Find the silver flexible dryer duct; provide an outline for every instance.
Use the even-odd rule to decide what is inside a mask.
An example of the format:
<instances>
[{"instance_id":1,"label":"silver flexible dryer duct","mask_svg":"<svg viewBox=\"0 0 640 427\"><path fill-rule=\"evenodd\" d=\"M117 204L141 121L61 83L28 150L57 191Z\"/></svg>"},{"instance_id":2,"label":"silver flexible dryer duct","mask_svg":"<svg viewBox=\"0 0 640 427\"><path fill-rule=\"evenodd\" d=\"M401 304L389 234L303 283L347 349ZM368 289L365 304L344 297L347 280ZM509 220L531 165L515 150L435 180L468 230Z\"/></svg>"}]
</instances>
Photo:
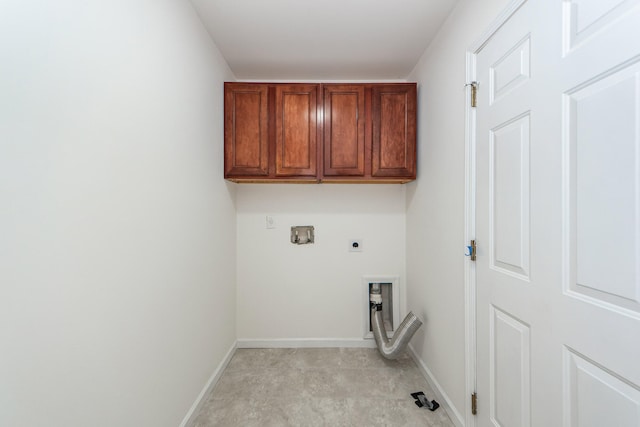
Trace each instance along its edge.
<instances>
[{"instance_id":1,"label":"silver flexible dryer duct","mask_svg":"<svg viewBox=\"0 0 640 427\"><path fill-rule=\"evenodd\" d=\"M381 305L372 303L371 306L372 332L376 342L378 349L382 356L388 359L397 359L405 349L414 334L422 324L416 315L411 312L406 316L390 340L387 337L386 330L383 323Z\"/></svg>"}]
</instances>

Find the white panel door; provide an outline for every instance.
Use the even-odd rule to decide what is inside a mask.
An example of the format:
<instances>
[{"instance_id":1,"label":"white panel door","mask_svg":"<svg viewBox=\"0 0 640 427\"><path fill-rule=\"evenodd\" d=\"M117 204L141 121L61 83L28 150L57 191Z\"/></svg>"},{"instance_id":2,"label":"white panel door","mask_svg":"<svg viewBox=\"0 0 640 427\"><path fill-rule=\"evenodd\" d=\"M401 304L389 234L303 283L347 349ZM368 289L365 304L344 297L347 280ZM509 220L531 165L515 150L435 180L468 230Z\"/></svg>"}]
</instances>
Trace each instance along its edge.
<instances>
[{"instance_id":1,"label":"white panel door","mask_svg":"<svg viewBox=\"0 0 640 427\"><path fill-rule=\"evenodd\" d=\"M567 427L640 426L640 0L588 0L538 1L526 0L477 52L475 59L478 94L475 133L476 166L475 229L478 248L476 266L476 385L478 396L477 426L528 427L563 426Z\"/></svg>"}]
</instances>

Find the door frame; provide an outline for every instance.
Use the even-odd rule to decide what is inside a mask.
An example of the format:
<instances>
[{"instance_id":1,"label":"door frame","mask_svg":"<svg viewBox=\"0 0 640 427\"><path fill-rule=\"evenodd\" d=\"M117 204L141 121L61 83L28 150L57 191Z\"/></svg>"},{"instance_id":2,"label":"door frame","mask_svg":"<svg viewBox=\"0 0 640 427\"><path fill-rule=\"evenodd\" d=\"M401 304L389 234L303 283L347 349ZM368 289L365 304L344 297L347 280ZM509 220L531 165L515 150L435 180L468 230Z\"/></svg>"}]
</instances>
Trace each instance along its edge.
<instances>
[{"instance_id":1,"label":"door frame","mask_svg":"<svg viewBox=\"0 0 640 427\"><path fill-rule=\"evenodd\" d=\"M465 164L464 247L476 236L476 175L476 109L470 103L472 87L471 83L476 81L477 77L476 60L479 53L496 32L506 23L527 0L512 0L476 40L466 50L465 118ZM466 371L465 375L466 391L465 426L470 427L476 427L476 419L471 410L471 395L476 392L477 355L476 314L476 265L467 257L464 274L465 288L465 337ZM477 90L484 90L480 86Z\"/></svg>"}]
</instances>

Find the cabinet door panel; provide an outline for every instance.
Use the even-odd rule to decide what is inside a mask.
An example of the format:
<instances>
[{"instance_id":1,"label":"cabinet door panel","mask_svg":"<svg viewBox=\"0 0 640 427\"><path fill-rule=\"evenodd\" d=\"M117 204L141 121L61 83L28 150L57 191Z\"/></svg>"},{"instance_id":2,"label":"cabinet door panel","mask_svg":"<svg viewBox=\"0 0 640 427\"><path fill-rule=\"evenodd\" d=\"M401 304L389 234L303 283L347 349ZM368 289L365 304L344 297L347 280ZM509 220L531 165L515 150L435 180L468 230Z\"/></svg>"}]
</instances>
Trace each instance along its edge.
<instances>
[{"instance_id":1,"label":"cabinet door panel","mask_svg":"<svg viewBox=\"0 0 640 427\"><path fill-rule=\"evenodd\" d=\"M264 85L250 85L229 84L225 86L225 177L240 176L268 176L268 87Z\"/></svg>"},{"instance_id":2,"label":"cabinet door panel","mask_svg":"<svg viewBox=\"0 0 640 427\"><path fill-rule=\"evenodd\" d=\"M276 125L276 176L316 176L317 170L317 99L318 85L312 85L293 84L276 86L276 115L275 119Z\"/></svg>"},{"instance_id":3,"label":"cabinet door panel","mask_svg":"<svg viewBox=\"0 0 640 427\"><path fill-rule=\"evenodd\" d=\"M372 92L373 135L372 146L372 177L415 177L416 137L416 84L399 84L374 86Z\"/></svg>"},{"instance_id":4,"label":"cabinet door panel","mask_svg":"<svg viewBox=\"0 0 640 427\"><path fill-rule=\"evenodd\" d=\"M365 172L365 91L364 85L325 85L323 101L324 111L324 176L363 176Z\"/></svg>"}]
</instances>

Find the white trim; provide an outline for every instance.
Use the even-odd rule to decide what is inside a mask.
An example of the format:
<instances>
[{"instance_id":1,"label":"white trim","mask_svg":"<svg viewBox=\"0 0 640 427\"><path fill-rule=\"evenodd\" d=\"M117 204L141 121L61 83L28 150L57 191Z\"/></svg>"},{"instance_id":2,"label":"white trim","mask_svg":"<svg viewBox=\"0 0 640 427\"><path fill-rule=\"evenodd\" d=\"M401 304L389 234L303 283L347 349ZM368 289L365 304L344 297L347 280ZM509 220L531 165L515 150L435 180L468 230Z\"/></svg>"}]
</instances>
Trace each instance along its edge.
<instances>
[{"instance_id":1,"label":"white trim","mask_svg":"<svg viewBox=\"0 0 640 427\"><path fill-rule=\"evenodd\" d=\"M446 411L453 424L459 427L464 427L465 423L462 415L458 412L450 399L433 375L422 359L420 359L412 345L410 343L408 347L410 355L418 367L420 371L435 393L435 398L443 409ZM426 396L430 399L433 400L432 396Z\"/></svg>"},{"instance_id":2,"label":"white trim","mask_svg":"<svg viewBox=\"0 0 640 427\"><path fill-rule=\"evenodd\" d=\"M466 369L465 376L465 388L467 392L465 398L465 412L466 426L475 427L475 419L471 411L471 396L476 390L476 302L475 263L468 258L465 262L465 362ZM476 143L475 138L476 116L475 109L470 107L471 87L466 85L465 120L466 124L465 143L465 216L464 245L469 245L471 240L475 239L476 234L475 225L476 164L475 159L475 154ZM466 52L467 82L475 81L476 73L475 53Z\"/></svg>"},{"instance_id":3,"label":"white trim","mask_svg":"<svg viewBox=\"0 0 640 427\"><path fill-rule=\"evenodd\" d=\"M182 421L179 427L188 427L192 426L195 419L199 413L207 398L219 380L236 351L237 347L236 343L234 342L222 361L215 370L194 402Z\"/></svg>"},{"instance_id":4,"label":"white trim","mask_svg":"<svg viewBox=\"0 0 640 427\"><path fill-rule=\"evenodd\" d=\"M482 49L491 38L511 17L527 0L512 0L485 30L482 34L467 50L468 53L475 55Z\"/></svg>"},{"instance_id":5,"label":"white trim","mask_svg":"<svg viewBox=\"0 0 640 427\"><path fill-rule=\"evenodd\" d=\"M465 380L466 386L465 407L465 417L466 423L460 424L469 427L475 427L476 419L471 412L471 395L476 391L477 359L476 312L476 264L468 260L465 266L465 355L466 369ZM467 100L465 106L465 225L463 248L469 241L476 238L476 198L476 111ZM493 36L527 0L512 0L487 28L476 41L471 44L466 53L466 85L477 80L476 59L477 55ZM466 86L465 96L470 100L470 86ZM462 418L458 412L454 410L459 422L462 422ZM422 362L417 359L416 363L422 367ZM430 375L428 369L424 366L425 372Z\"/></svg>"},{"instance_id":6,"label":"white trim","mask_svg":"<svg viewBox=\"0 0 640 427\"><path fill-rule=\"evenodd\" d=\"M293 338L289 339L237 339L237 348L376 348L375 341L359 338Z\"/></svg>"},{"instance_id":7,"label":"white trim","mask_svg":"<svg viewBox=\"0 0 640 427\"><path fill-rule=\"evenodd\" d=\"M369 287L369 283L391 283L392 287L392 295L393 301L392 305L393 315L393 330L386 330L387 337L391 338L395 332L395 328L399 326L401 321L400 312L400 280L399 276L383 275L368 275L362 277L362 313L362 318L363 338L371 340L374 339L372 331L369 330L370 320L370 311L369 300L370 302Z\"/></svg>"}]
</instances>

